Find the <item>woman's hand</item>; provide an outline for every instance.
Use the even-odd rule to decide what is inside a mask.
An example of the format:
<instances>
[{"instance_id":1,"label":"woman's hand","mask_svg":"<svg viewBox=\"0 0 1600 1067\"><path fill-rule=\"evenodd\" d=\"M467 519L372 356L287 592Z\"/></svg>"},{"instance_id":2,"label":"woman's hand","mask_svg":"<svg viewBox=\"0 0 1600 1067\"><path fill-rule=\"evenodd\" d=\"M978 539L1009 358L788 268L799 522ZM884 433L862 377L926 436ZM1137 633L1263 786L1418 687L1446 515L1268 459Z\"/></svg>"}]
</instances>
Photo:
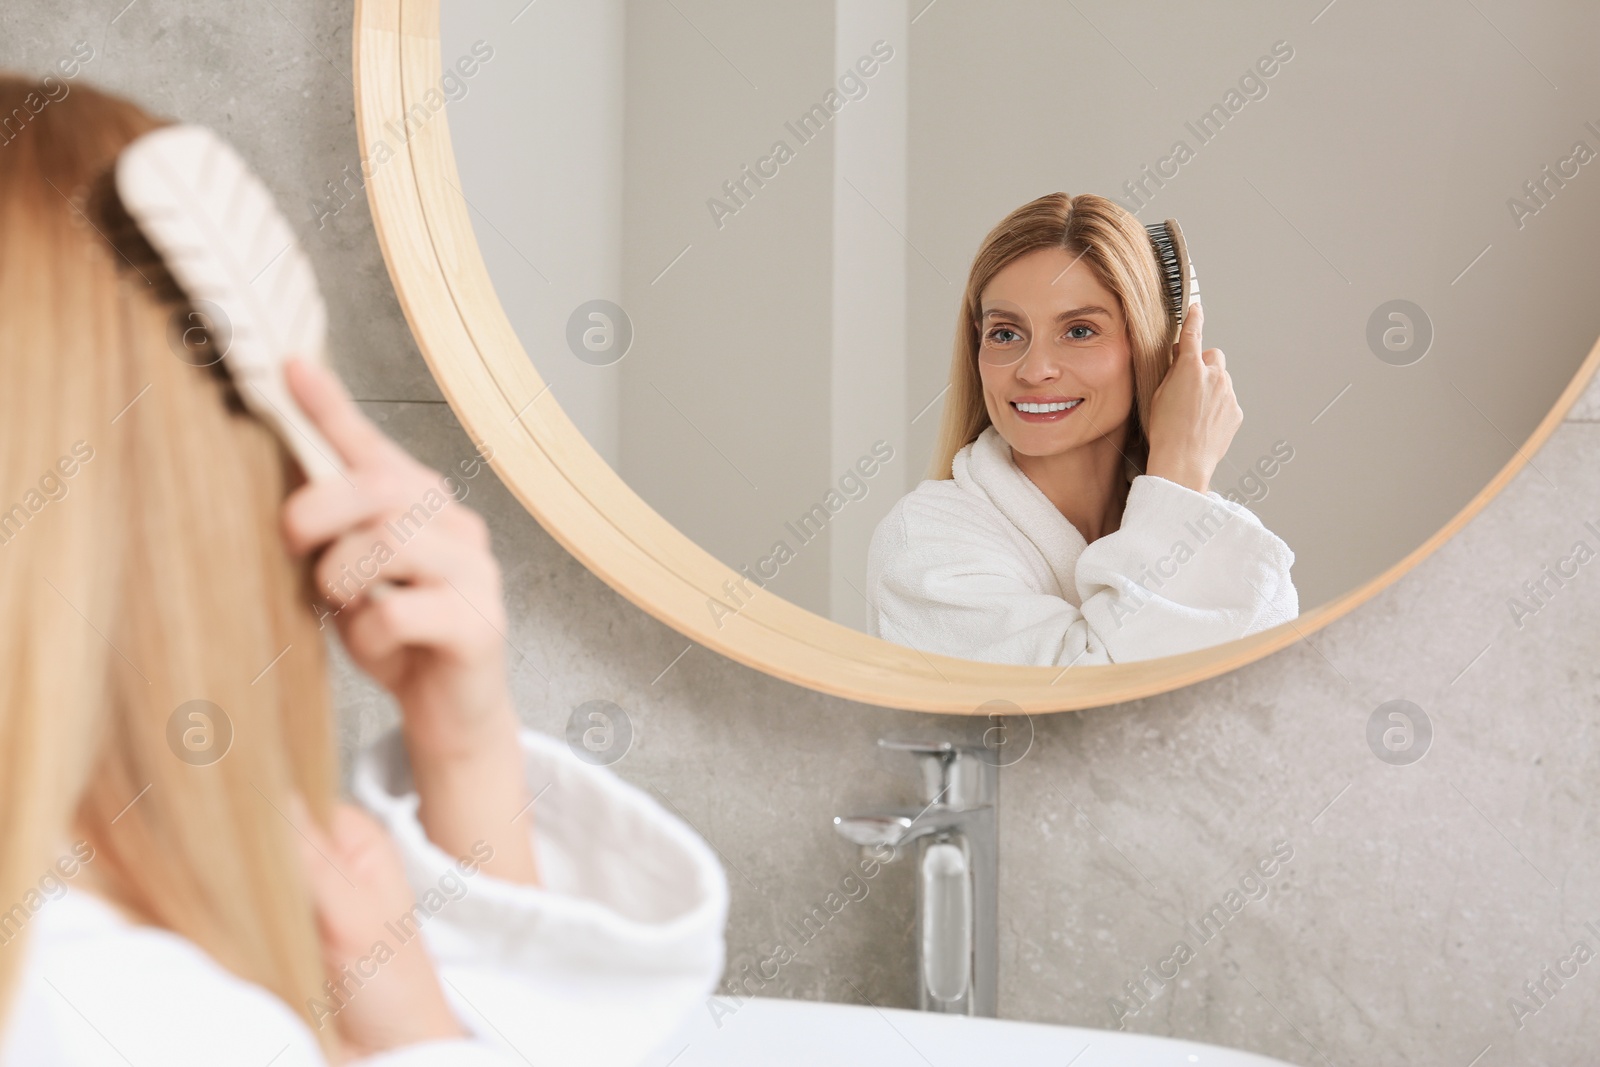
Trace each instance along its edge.
<instances>
[{"instance_id":1,"label":"woman's hand","mask_svg":"<svg viewBox=\"0 0 1600 1067\"><path fill-rule=\"evenodd\" d=\"M499 574L483 519L455 499L445 478L414 460L366 418L331 372L299 359L287 365L286 380L297 401L345 462L349 475L312 481L292 493L284 505L284 532L292 553L321 552L313 573L353 662L397 698L403 717L403 731L421 801L419 816L431 840L454 857L467 855L478 841L491 845L494 858L483 866L493 876L530 883L538 882L530 838L522 813L528 800L504 653L505 618Z\"/></svg>"},{"instance_id":2,"label":"woman's hand","mask_svg":"<svg viewBox=\"0 0 1600 1067\"><path fill-rule=\"evenodd\" d=\"M350 805L337 805L326 831L313 820L298 795L291 800L291 817L315 911L326 973L334 988L312 1002L313 1022L319 1029L335 1025L346 1059L356 1060L405 1045L466 1036L452 1012L412 914L415 901L395 846L381 826L366 813Z\"/></svg>"},{"instance_id":3,"label":"woman's hand","mask_svg":"<svg viewBox=\"0 0 1600 1067\"><path fill-rule=\"evenodd\" d=\"M1185 320L1172 365L1154 394L1148 436L1150 446L1146 472L1203 493L1208 491L1210 478L1230 445L1243 417L1220 349L1202 350L1203 309L1195 304Z\"/></svg>"}]
</instances>

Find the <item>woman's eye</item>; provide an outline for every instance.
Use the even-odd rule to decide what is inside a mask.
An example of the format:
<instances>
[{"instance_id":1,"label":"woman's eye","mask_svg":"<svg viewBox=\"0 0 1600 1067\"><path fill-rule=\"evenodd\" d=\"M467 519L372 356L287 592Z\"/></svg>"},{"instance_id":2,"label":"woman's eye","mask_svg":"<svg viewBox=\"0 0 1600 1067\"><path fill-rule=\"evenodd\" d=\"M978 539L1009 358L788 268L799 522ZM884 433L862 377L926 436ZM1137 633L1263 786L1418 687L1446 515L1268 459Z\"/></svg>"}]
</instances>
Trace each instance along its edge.
<instances>
[{"instance_id":1,"label":"woman's eye","mask_svg":"<svg viewBox=\"0 0 1600 1067\"><path fill-rule=\"evenodd\" d=\"M1016 331L1006 327L998 327L990 331L989 338L992 343L999 344L1009 344L1021 339L1021 335Z\"/></svg>"},{"instance_id":2,"label":"woman's eye","mask_svg":"<svg viewBox=\"0 0 1600 1067\"><path fill-rule=\"evenodd\" d=\"M1093 327L1081 324L1069 328L1068 332L1068 336L1075 340L1086 340L1096 332ZM1082 335L1074 333L1079 330L1088 331Z\"/></svg>"}]
</instances>

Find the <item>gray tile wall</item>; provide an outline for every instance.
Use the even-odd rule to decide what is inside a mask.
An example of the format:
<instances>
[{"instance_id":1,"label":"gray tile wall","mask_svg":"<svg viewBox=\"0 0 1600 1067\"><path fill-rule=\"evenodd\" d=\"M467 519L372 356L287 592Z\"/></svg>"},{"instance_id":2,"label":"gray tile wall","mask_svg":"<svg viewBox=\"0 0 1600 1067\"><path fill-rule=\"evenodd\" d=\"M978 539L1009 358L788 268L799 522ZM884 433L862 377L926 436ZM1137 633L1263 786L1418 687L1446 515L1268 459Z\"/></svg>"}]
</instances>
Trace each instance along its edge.
<instances>
[{"instance_id":1,"label":"gray tile wall","mask_svg":"<svg viewBox=\"0 0 1600 1067\"><path fill-rule=\"evenodd\" d=\"M1600 395L1590 394L1515 482L1456 538L1391 589L1310 640L1227 676L1179 692L1098 711L1037 718L1033 750L1002 778L1002 1015L1107 1028L1121 999L1129 1028L1255 1050L1296 1063L1490 1064L1582 1062L1600 1025L1600 962L1591 962L1534 1001L1521 988L1584 943L1600 951L1600 861L1593 836L1600 813L1591 785L1599 771L1600 565L1587 566L1538 613L1515 626L1506 600L1588 533L1582 523L1600 519ZM836 885L855 858L828 826L837 811L915 796L909 767L874 750L876 738L948 736L971 727L957 721L857 706L775 681L695 646L636 610L573 560L486 474L470 499L488 515L507 580L515 688L527 723L558 734L575 704L602 697L627 709L639 738L616 770L677 808L724 856L734 897L729 939L733 968L753 960ZM214 126L239 145L298 220L334 310L333 350L340 372L390 434L436 466L467 457L471 449L412 343L389 284L364 200L350 204L318 230L309 207L358 155L352 111L349 4L65 0L9 5L0 14L0 67L40 71L83 39L97 50L84 76L169 114ZM911 884L905 869L888 866L768 986L771 995L902 1005L911 1002ZM1420 704L1435 730L1427 758L1407 767L1380 762L1365 739L1373 709L1396 697ZM341 668L342 731L351 743L392 720L383 696ZM1180 940L1193 952L1139 1007L1124 985L1165 968ZM1190 928L1219 903L1228 921L1206 942ZM1248 873L1276 848L1292 857L1257 882ZM1535 1009L1516 1019L1508 999Z\"/></svg>"}]
</instances>

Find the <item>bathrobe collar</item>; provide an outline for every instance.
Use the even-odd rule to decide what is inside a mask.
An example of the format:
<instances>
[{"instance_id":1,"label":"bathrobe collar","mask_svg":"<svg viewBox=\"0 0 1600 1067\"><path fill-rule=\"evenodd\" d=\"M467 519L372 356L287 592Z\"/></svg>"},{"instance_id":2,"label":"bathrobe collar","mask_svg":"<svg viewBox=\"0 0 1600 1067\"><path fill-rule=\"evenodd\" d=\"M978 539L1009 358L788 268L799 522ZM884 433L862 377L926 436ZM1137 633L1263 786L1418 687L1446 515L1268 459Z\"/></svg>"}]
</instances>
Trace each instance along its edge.
<instances>
[{"instance_id":1,"label":"bathrobe collar","mask_svg":"<svg viewBox=\"0 0 1600 1067\"><path fill-rule=\"evenodd\" d=\"M1086 539L1014 462L1010 447L991 424L974 441L957 452L952 465L953 478L961 488L989 500L1020 533L1036 547L1054 576L1062 595L1072 595L1076 591L1075 572L1077 559L1087 546Z\"/></svg>"}]
</instances>

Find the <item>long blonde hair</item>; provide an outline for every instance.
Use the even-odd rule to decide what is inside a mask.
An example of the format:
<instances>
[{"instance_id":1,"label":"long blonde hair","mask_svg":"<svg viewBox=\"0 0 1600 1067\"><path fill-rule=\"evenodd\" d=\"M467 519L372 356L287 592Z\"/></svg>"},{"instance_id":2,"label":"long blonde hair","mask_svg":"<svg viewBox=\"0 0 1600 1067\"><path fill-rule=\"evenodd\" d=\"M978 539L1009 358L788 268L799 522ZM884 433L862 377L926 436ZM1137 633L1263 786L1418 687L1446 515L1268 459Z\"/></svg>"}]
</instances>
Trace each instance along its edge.
<instances>
[{"instance_id":1,"label":"long blonde hair","mask_svg":"<svg viewBox=\"0 0 1600 1067\"><path fill-rule=\"evenodd\" d=\"M301 791L315 816L325 821L335 794L336 767L323 648L307 566L289 557L278 532L281 503L297 474L275 436L240 408L224 375L194 363L174 326L186 310L118 213L107 170L124 144L160 123L131 103L81 85L47 94L40 83L0 75L0 116L20 116L0 150L0 778L0 910L10 922L0 956L0 1007L12 999L37 889L73 838L90 858L83 878L135 919L185 936L237 975L272 990L302 1016L325 979L314 917L285 813L291 789ZM183 735L208 724L177 709L198 699L222 709L208 725L233 737L222 758L194 757Z\"/></svg>"},{"instance_id":2,"label":"long blonde hair","mask_svg":"<svg viewBox=\"0 0 1600 1067\"><path fill-rule=\"evenodd\" d=\"M1176 323L1163 294L1155 252L1148 233L1136 217L1114 201L1092 194L1071 195L1060 192L1044 195L1012 211L986 236L974 259L958 314L947 395L928 477L949 480L955 455L990 425L977 364L982 293L996 274L1018 258L1041 249L1060 248L1089 265L1103 285L1117 297L1125 317L1132 356L1135 402L1123 455L1141 472L1149 454L1144 428L1149 422L1151 400L1172 361L1171 340Z\"/></svg>"}]
</instances>

